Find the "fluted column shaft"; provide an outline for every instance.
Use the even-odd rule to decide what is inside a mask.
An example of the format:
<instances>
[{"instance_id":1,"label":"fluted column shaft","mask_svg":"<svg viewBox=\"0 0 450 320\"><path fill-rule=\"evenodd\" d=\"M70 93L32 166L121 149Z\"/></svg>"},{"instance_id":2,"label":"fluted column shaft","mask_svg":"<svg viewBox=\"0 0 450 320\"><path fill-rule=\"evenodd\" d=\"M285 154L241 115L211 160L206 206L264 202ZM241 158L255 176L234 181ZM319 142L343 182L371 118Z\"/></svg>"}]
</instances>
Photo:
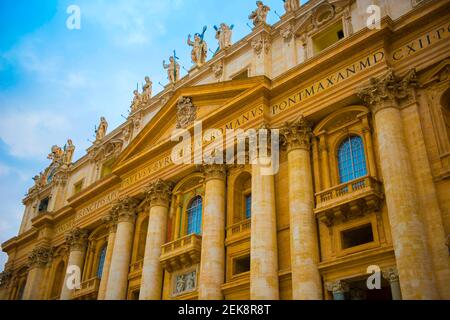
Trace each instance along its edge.
<instances>
[{"instance_id":1,"label":"fluted column shaft","mask_svg":"<svg viewBox=\"0 0 450 320\"><path fill-rule=\"evenodd\" d=\"M362 90L359 94L371 107L374 115L379 152L379 156L392 235L402 295L404 299L437 299L438 295L432 272L430 257L427 246L424 227L419 215L417 201L418 197L411 163L407 148L402 121L397 99L406 97L408 86L414 79L405 78L399 83L394 77L391 71L382 78L371 80L374 85Z\"/></svg>"},{"instance_id":2,"label":"fluted column shaft","mask_svg":"<svg viewBox=\"0 0 450 320\"><path fill-rule=\"evenodd\" d=\"M313 210L314 202L314 194L312 182L310 151L311 128L309 123L302 117L293 123L287 125L282 131L285 144L287 148L289 183L290 238L291 260L292 288L292 296L294 300L315 300L322 299L322 290L321 280L318 268L319 258L319 253L316 224L316 221Z\"/></svg>"},{"instance_id":3,"label":"fluted column shaft","mask_svg":"<svg viewBox=\"0 0 450 320\"><path fill-rule=\"evenodd\" d=\"M113 252L114 245L117 229L117 216L113 214L109 214L103 218L103 221L107 226L109 230L107 246L105 257L99 289L97 299L100 300L104 300L106 295L107 284L108 282Z\"/></svg>"},{"instance_id":4,"label":"fluted column shaft","mask_svg":"<svg viewBox=\"0 0 450 320\"><path fill-rule=\"evenodd\" d=\"M135 219L135 211L136 201L131 198L126 198L118 201L114 206L113 211L117 212L118 218L117 230L115 238L106 292L105 299L108 300L125 300L127 295L127 291L129 267L131 256L132 243L134 231Z\"/></svg>"},{"instance_id":5,"label":"fluted column shaft","mask_svg":"<svg viewBox=\"0 0 450 320\"><path fill-rule=\"evenodd\" d=\"M83 229L75 228L66 235L65 240L70 249L66 272L60 296L60 300L70 300L73 292L74 288L69 288L68 283L69 277L74 273L68 268L78 267L80 272L79 276L80 276L79 280L81 281L81 274L84 265L87 247L88 235L88 231Z\"/></svg>"},{"instance_id":6,"label":"fluted column shaft","mask_svg":"<svg viewBox=\"0 0 450 320\"><path fill-rule=\"evenodd\" d=\"M279 300L278 258L277 239L274 176L264 174L265 164L270 163L270 159L266 158L259 158L256 164L252 164L252 194L251 217L251 247L250 280L250 298L253 300Z\"/></svg>"},{"instance_id":7,"label":"fluted column shaft","mask_svg":"<svg viewBox=\"0 0 450 320\"><path fill-rule=\"evenodd\" d=\"M162 293L163 270L160 263L161 247L165 243L167 227L168 212L170 195L171 195L172 184L162 180L158 180L150 184L147 190L147 196L150 206L149 219L144 258L143 265L141 286L139 300L160 300Z\"/></svg>"},{"instance_id":8,"label":"fluted column shaft","mask_svg":"<svg viewBox=\"0 0 450 320\"><path fill-rule=\"evenodd\" d=\"M221 286L224 282L225 258L224 238L225 226L225 190L226 180L225 167L222 165L215 164L204 166L205 182L205 194L203 214L202 244L199 281L199 300L219 300L223 298Z\"/></svg>"}]
</instances>

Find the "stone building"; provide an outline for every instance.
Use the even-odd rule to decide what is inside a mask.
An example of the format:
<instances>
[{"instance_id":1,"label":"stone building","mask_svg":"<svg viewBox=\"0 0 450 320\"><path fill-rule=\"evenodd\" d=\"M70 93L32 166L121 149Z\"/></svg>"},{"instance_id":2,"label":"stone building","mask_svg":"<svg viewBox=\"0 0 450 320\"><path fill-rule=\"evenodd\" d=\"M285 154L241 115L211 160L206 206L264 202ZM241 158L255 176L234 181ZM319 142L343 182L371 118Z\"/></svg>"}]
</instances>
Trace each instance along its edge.
<instances>
[{"instance_id":1,"label":"stone building","mask_svg":"<svg viewBox=\"0 0 450 320\"><path fill-rule=\"evenodd\" d=\"M131 114L124 123L108 133L105 118L97 130L97 139L82 158L72 164L70 149L52 148L49 167L35 179L35 184L23 200L25 210L19 234L1 245L9 257L0 279L0 299L450 299L449 235L450 231L450 57L450 1L428 0L375 1L381 10L379 29L367 25L369 0L311 0L304 5L288 0L287 11L275 25L264 24L265 15L251 14L255 26L252 32L234 44L227 43L213 57L193 68L181 79L176 73L163 91L151 98L151 87L145 100L136 95ZM276 128L280 133L279 170L274 174L264 174L262 162L239 164L175 164L171 155L178 142L170 138L177 127L194 134L194 120L202 122L203 130L215 129L214 138L227 129ZM167 72L179 72L174 53ZM367 285L369 277L379 277L379 287L373 288ZM192 46L202 45L203 37L197 34ZM201 141L211 142L212 136L205 135Z\"/></svg>"}]
</instances>

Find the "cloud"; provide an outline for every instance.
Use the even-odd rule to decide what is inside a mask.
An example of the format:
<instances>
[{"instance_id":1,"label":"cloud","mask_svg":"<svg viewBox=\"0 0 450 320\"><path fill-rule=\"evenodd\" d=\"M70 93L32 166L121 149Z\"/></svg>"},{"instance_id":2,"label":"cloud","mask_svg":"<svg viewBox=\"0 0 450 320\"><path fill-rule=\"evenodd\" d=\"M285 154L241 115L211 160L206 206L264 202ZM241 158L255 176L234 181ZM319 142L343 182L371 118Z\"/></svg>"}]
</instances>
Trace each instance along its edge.
<instances>
[{"instance_id":1,"label":"cloud","mask_svg":"<svg viewBox=\"0 0 450 320\"><path fill-rule=\"evenodd\" d=\"M70 122L63 116L50 111L21 111L5 113L2 117L2 124L0 127L0 138L8 147L9 153L13 156L20 158L28 158L41 157L48 153L49 147L48 142L53 140L57 137L62 137L66 136L67 129L70 128Z\"/></svg>"}]
</instances>

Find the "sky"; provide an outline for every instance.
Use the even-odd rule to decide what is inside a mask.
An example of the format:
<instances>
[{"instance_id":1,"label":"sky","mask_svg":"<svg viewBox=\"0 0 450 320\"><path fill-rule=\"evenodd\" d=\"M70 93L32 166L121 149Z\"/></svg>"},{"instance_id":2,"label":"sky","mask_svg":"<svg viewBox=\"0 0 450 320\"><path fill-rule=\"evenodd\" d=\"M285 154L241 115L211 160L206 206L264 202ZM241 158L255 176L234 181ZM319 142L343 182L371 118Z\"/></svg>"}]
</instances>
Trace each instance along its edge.
<instances>
[{"instance_id":1,"label":"sky","mask_svg":"<svg viewBox=\"0 0 450 320\"><path fill-rule=\"evenodd\" d=\"M238 41L250 32L248 16L256 7L254 0L70 0L0 0L0 244L18 234L24 208L21 202L26 192L33 184L32 177L47 167L50 161L46 158L53 144L63 146L70 137L76 146L74 161L82 157L94 138L94 128L101 116L106 116L111 130L122 123L132 100L132 93L139 81L139 87L147 74L152 79L154 95L168 82L166 73L162 66L162 60L167 60L175 48L181 65L188 69L193 65L190 59L190 48L186 43L187 35L200 32L205 24L208 28L206 38L209 48L214 51L218 47L213 27L221 23L234 24L233 41ZM263 2L271 7L267 22L271 24L275 23L284 12L282 0L267 0ZM71 14L66 11L71 4L80 7L80 29L68 29L66 23ZM7 260L6 253L0 253L0 271ZM186 72L182 68L182 77Z\"/></svg>"}]
</instances>

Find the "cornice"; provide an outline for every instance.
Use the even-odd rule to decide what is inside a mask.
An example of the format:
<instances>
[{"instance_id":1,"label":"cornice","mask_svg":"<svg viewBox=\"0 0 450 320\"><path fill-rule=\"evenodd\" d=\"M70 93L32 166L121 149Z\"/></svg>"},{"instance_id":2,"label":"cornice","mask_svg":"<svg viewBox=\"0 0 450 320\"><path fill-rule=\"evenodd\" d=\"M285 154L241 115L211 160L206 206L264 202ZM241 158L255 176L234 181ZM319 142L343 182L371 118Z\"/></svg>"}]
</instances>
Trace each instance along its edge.
<instances>
[{"instance_id":1,"label":"cornice","mask_svg":"<svg viewBox=\"0 0 450 320\"><path fill-rule=\"evenodd\" d=\"M111 174L104 178L95 182L75 195L67 199L69 207L75 208L95 197L114 186L119 184L120 179L117 175Z\"/></svg>"},{"instance_id":2,"label":"cornice","mask_svg":"<svg viewBox=\"0 0 450 320\"><path fill-rule=\"evenodd\" d=\"M34 228L31 229L4 242L1 246L3 252L9 252L16 248L16 247L32 240L36 238L38 234L38 230Z\"/></svg>"}]
</instances>

